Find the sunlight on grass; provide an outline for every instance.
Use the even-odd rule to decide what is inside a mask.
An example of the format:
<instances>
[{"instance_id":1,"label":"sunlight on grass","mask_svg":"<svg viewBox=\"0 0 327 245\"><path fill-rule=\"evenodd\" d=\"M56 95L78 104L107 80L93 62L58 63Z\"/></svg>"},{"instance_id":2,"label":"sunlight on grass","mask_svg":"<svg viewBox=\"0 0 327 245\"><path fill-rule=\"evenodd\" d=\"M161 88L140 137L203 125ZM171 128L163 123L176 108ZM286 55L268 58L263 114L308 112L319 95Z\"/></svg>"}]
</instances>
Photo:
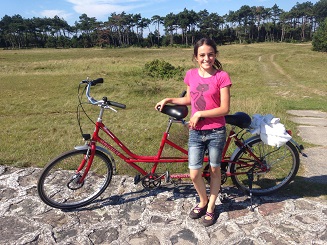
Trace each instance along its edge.
<instances>
[{"instance_id":1,"label":"sunlight on grass","mask_svg":"<svg viewBox=\"0 0 327 245\"><path fill-rule=\"evenodd\" d=\"M142 71L146 62L161 59L176 67L180 66L186 70L195 66L191 59L193 49L171 48L150 49L129 48L125 49L69 49L65 50L45 49L19 50L0 50L1 99L0 114L2 129L0 135L1 147L0 154L1 164L20 166L35 166L42 167L51 159L64 151L72 149L76 145L84 144L76 120L77 88L80 81L88 77L92 79L104 77L104 84L92 88L92 96L99 100L105 95L110 99L127 105L126 110L118 109L118 113L107 111L104 117L104 122L128 147L138 154L155 155L163 132L166 128L167 116L154 110L155 103L165 97L178 96L186 87L182 79L160 80L145 76ZM327 73L324 63L327 55L311 51L311 45L279 44L265 44L219 46L219 58L224 68L230 75L233 83L231 91L231 113L242 111L252 114L271 114L282 119L285 126L296 132L296 125L288 120L287 109L307 109L327 111ZM180 125L175 125L170 134L173 139L187 148L187 130ZM134 171L115 156L119 173L130 173ZM83 130L87 133L93 133L93 125L88 122L87 118L82 119ZM87 111L93 120L97 119L98 108L94 106L86 106ZM176 170L187 171L184 165L176 166ZM173 154L170 148L164 154ZM302 143L300 138L295 134L295 139ZM159 166L164 172L166 166Z\"/></svg>"}]
</instances>

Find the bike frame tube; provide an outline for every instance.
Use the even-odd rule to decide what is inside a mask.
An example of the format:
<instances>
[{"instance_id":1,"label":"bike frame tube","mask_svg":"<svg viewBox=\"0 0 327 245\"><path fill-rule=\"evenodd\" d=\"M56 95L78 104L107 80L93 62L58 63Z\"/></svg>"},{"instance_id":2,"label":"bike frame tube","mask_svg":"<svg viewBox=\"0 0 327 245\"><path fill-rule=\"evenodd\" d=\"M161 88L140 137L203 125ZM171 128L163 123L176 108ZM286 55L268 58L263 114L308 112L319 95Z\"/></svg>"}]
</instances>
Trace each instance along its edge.
<instances>
[{"instance_id":1,"label":"bike frame tube","mask_svg":"<svg viewBox=\"0 0 327 245\"><path fill-rule=\"evenodd\" d=\"M224 159L226 155L227 151L227 150L229 147L231 141L233 137L232 135L235 135L235 133L232 129L229 133L228 138L227 136L227 140L224 147L222 154L222 159ZM223 163L223 160L222 161Z\"/></svg>"},{"instance_id":2,"label":"bike frame tube","mask_svg":"<svg viewBox=\"0 0 327 245\"><path fill-rule=\"evenodd\" d=\"M182 162L188 162L188 151L168 139L168 133L164 131L161 141L160 146L158 150L157 155L148 156L144 156L135 154L131 151L113 134L111 130L106 127L102 122L96 122L95 130L92 136L92 142L98 142L111 151L143 175L149 174L145 170L136 164L141 162L150 163L155 163L151 170L151 173L154 173L156 169L158 163L164 163L171 162L175 163ZM185 155L185 157L161 157L164 148L166 144L167 144L174 148ZM108 135L119 147L121 151L117 149L110 144L99 136L99 131L100 129ZM126 155L122 154L123 151ZM207 158L203 160L207 160Z\"/></svg>"},{"instance_id":3,"label":"bike frame tube","mask_svg":"<svg viewBox=\"0 0 327 245\"><path fill-rule=\"evenodd\" d=\"M124 145L102 122L102 117L105 107L101 106L101 108L98 120L95 125L95 129L93 133L92 138L88 146L89 148L87 154L81 162L77 172L83 168L86 165L85 171L81 179L81 184L90 168L94 158L97 148L96 144L97 142L101 144L143 175L150 174L136 164L141 162L146 163L153 163L153 165L150 173L154 174L159 163L167 163L188 162L188 151L168 139L169 134L169 130L174 120L171 116L170 119L167 130L163 133L157 155L146 156L135 154ZM244 142L242 135L239 139L238 134L234 132L234 126L230 131L222 153L222 163L228 163L228 169L225 174L229 177L235 175L247 174L247 172L230 173L230 168L232 164L236 164L242 167L250 167L254 168L255 164L259 164L257 173L267 171L267 167L263 163L252 151L247 144L247 141ZM166 144L169 145L186 156L183 157L162 157L162 153ZM117 149L99 136L99 131L100 129L116 143L120 149ZM239 151L243 151L253 158L250 159L242 158L235 162L233 158ZM230 145L233 140L238 148L235 150L231 156L226 156ZM190 174L174 174L169 177L178 179L185 178L189 178ZM86 93L89 101L93 104L98 104L96 100L89 96L89 89L91 85L89 83ZM210 171L204 171L202 174L203 177L210 177ZM208 157L204 157L204 162L208 162ZM301 152L300 147L296 144L297 149ZM160 178L164 178L163 174ZM245 160L251 160L249 162Z\"/></svg>"},{"instance_id":4,"label":"bike frame tube","mask_svg":"<svg viewBox=\"0 0 327 245\"><path fill-rule=\"evenodd\" d=\"M96 124L94 132L92 136L91 146L94 145L95 150L95 143L98 142L111 151L127 163L141 174L146 175L150 173L155 173L157 167L159 163L169 163L188 162L188 151L168 139L169 133L164 131L157 154L157 155L146 156L140 155L135 154L116 137L111 130L106 127L100 120ZM232 129L229 133L226 143L223 150L222 157L222 162L230 164L235 164L247 166L253 166L246 163L242 164L239 162L235 162L231 161L230 156L226 156L229 147L232 140L238 143L240 149L241 147L258 162L261 163L260 159L257 158L251 150L247 148L245 144L239 139ZM165 145L169 145L180 152L186 155L184 157L161 157ZM114 141L122 151L118 150L109 143L103 139L99 135L99 131L100 129ZM150 172L146 171L141 167L136 164L141 162L146 163L154 163ZM173 178L189 178L189 174L175 174L170 176ZM208 162L208 157L204 157L204 162ZM229 176L234 175L229 172L225 173ZM203 176L206 176L210 174L203 173ZM93 159L89 159L89 163L93 161ZM237 174L246 174L242 172ZM123 151L126 155L122 154ZM89 167L89 164L86 166Z\"/></svg>"},{"instance_id":5,"label":"bike frame tube","mask_svg":"<svg viewBox=\"0 0 327 245\"><path fill-rule=\"evenodd\" d=\"M249 164L245 162L240 161L236 162L231 160L231 156L227 156L227 151L230 145L232 140L236 143L237 143L239 149L243 149L247 152L246 153L253 157L253 159L261 165L260 172L265 172L266 170L262 162L247 146L247 145L242 142L237 136L237 135L233 129L231 129L228 135L226 143L223 150L221 163L228 163L228 165L235 164L240 166L249 167L253 167L253 164ZM238 175L247 174L247 170L246 172L230 173L230 171L226 171L227 178L233 175Z\"/></svg>"},{"instance_id":6,"label":"bike frame tube","mask_svg":"<svg viewBox=\"0 0 327 245\"><path fill-rule=\"evenodd\" d=\"M84 157L81 162L76 172L77 173L79 173L84 167L87 160L86 157L87 159L87 155L84 155Z\"/></svg>"}]
</instances>

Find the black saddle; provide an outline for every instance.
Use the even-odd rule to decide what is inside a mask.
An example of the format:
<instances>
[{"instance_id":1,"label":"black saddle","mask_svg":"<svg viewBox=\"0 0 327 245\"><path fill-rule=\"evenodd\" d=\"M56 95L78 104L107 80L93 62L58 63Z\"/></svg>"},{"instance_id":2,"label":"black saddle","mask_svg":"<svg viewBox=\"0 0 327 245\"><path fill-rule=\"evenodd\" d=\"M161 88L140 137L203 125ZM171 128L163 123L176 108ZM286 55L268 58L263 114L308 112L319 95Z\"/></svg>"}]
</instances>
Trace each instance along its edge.
<instances>
[{"instance_id":1,"label":"black saddle","mask_svg":"<svg viewBox=\"0 0 327 245\"><path fill-rule=\"evenodd\" d=\"M184 105L166 105L162 108L161 112L165 114L178 120L184 119L188 114L188 107Z\"/></svg>"},{"instance_id":2,"label":"black saddle","mask_svg":"<svg viewBox=\"0 0 327 245\"><path fill-rule=\"evenodd\" d=\"M243 112L237 112L232 115L226 115L225 117L226 123L233 125L234 125L243 129L244 128L248 128L250 126L251 122L251 117L247 114Z\"/></svg>"},{"instance_id":3,"label":"black saddle","mask_svg":"<svg viewBox=\"0 0 327 245\"><path fill-rule=\"evenodd\" d=\"M251 123L251 119L249 115L243 112L237 112L232 115L226 115L225 117L226 123L242 128L247 128L249 127ZM161 111L163 113L178 120L184 119L188 114L188 107L184 105L165 105Z\"/></svg>"}]
</instances>

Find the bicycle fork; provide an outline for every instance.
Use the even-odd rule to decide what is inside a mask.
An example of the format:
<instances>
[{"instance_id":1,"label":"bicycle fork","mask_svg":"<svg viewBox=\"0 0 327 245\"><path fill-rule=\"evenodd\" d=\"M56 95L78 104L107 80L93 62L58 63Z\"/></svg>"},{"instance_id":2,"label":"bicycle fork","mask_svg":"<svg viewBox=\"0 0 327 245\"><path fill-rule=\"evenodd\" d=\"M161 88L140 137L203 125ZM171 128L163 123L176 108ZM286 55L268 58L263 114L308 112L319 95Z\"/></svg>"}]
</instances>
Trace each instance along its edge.
<instances>
[{"instance_id":1,"label":"bicycle fork","mask_svg":"<svg viewBox=\"0 0 327 245\"><path fill-rule=\"evenodd\" d=\"M88 149L75 173L72 177L70 181L67 183L67 187L70 189L75 190L80 188L84 185L84 181L90 169L94 158L95 152L95 146L96 145L92 144L91 145ZM81 172L84 167L85 169L82 176L81 173Z\"/></svg>"}]
</instances>

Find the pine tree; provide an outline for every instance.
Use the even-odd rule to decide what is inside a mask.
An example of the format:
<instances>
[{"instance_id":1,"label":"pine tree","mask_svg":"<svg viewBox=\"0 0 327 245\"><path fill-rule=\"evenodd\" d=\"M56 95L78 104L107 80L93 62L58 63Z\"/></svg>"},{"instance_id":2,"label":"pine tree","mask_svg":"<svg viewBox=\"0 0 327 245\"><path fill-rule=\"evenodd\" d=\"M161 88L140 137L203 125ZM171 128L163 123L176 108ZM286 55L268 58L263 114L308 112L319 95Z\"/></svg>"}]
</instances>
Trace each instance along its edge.
<instances>
[{"instance_id":1,"label":"pine tree","mask_svg":"<svg viewBox=\"0 0 327 245\"><path fill-rule=\"evenodd\" d=\"M313 49L314 51L327 52L327 18L325 18L324 22L322 22L315 33L313 37L312 46L313 44Z\"/></svg>"}]
</instances>

